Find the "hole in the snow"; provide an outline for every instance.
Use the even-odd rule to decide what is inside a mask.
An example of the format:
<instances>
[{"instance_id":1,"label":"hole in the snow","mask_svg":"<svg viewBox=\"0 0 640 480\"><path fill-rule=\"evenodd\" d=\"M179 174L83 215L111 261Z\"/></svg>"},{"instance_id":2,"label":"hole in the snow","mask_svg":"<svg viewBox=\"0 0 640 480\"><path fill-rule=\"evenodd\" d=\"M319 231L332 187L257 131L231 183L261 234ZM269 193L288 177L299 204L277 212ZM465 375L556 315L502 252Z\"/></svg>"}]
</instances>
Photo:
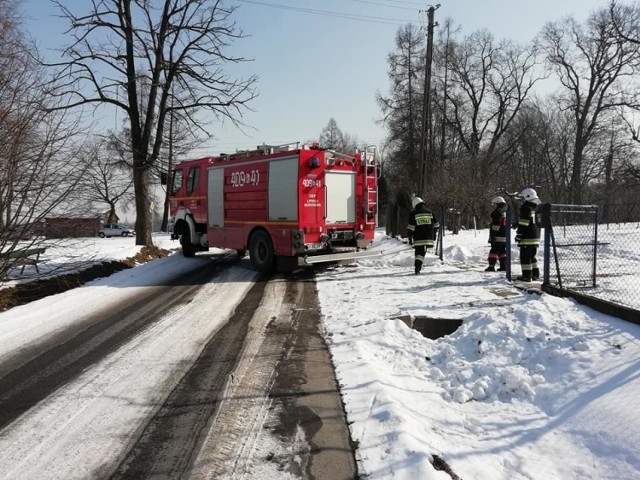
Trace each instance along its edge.
<instances>
[{"instance_id":1,"label":"hole in the snow","mask_svg":"<svg viewBox=\"0 0 640 480\"><path fill-rule=\"evenodd\" d=\"M405 323L408 327L418 331L424 336L433 340L442 337L446 335L450 335L457 330L460 325L462 325L462 318L432 318L425 315L418 315L414 316L408 314L392 316L390 320L399 320Z\"/></svg>"},{"instance_id":2,"label":"hole in the snow","mask_svg":"<svg viewBox=\"0 0 640 480\"><path fill-rule=\"evenodd\" d=\"M393 317L391 318L394 319L403 321L409 327L419 331L424 336L431 339L436 339L453 333L462 325L463 319L432 318L427 316L414 316L406 314Z\"/></svg>"},{"instance_id":3,"label":"hole in the snow","mask_svg":"<svg viewBox=\"0 0 640 480\"><path fill-rule=\"evenodd\" d=\"M436 339L453 333L462 325L463 319L432 318L425 316L415 316L413 320L413 329L417 330L424 336L431 339Z\"/></svg>"}]
</instances>

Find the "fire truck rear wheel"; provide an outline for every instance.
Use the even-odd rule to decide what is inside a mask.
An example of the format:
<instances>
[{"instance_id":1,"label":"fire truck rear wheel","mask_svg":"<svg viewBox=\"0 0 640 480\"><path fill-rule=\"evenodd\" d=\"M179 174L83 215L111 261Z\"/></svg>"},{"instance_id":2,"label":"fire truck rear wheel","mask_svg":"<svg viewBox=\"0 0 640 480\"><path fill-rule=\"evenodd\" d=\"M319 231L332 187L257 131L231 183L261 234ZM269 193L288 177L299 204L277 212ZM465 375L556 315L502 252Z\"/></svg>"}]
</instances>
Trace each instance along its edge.
<instances>
[{"instance_id":1,"label":"fire truck rear wheel","mask_svg":"<svg viewBox=\"0 0 640 480\"><path fill-rule=\"evenodd\" d=\"M181 238L181 243L183 255L185 257L193 257L195 254L195 250L194 246L191 242L190 236L190 232L189 228L183 228Z\"/></svg>"},{"instance_id":2,"label":"fire truck rear wheel","mask_svg":"<svg viewBox=\"0 0 640 480\"><path fill-rule=\"evenodd\" d=\"M257 231L251 236L249 248L251 262L255 269L261 272L269 272L275 269L275 256L272 242L270 237L265 231Z\"/></svg>"}]
</instances>

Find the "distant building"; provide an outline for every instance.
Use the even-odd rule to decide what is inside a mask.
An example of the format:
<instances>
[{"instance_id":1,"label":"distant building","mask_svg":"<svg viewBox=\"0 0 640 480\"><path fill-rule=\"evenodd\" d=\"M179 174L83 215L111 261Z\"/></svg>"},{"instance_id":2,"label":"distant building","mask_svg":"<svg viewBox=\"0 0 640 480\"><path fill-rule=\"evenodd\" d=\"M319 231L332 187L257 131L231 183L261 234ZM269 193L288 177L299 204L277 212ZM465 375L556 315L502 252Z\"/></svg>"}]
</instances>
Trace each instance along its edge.
<instances>
[{"instance_id":1,"label":"distant building","mask_svg":"<svg viewBox=\"0 0 640 480\"><path fill-rule=\"evenodd\" d=\"M101 225L101 219L99 215L94 217L65 217L49 218L45 219L45 224L44 233L46 238L69 238L92 237L97 236Z\"/></svg>"},{"instance_id":2,"label":"distant building","mask_svg":"<svg viewBox=\"0 0 640 480\"><path fill-rule=\"evenodd\" d=\"M102 214L102 223L107 224L116 224L120 223L120 217L115 213L110 210L107 211Z\"/></svg>"}]
</instances>

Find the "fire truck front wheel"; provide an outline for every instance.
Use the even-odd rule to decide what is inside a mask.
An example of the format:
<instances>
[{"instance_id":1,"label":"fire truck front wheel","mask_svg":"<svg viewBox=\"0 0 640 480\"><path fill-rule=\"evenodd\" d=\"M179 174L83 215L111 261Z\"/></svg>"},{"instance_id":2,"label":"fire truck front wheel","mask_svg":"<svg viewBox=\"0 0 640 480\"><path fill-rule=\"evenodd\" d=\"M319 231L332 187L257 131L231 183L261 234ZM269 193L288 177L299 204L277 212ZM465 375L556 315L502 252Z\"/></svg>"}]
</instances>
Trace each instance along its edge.
<instances>
[{"instance_id":1,"label":"fire truck front wheel","mask_svg":"<svg viewBox=\"0 0 640 480\"><path fill-rule=\"evenodd\" d=\"M272 242L270 237L265 231L256 231L251 237L249 246L250 260L255 269L261 272L269 272L275 269L275 256Z\"/></svg>"},{"instance_id":2,"label":"fire truck front wheel","mask_svg":"<svg viewBox=\"0 0 640 480\"><path fill-rule=\"evenodd\" d=\"M184 258L185 257L193 257L195 254L195 246L191 242L190 235L190 231L188 227L182 229L181 242L180 241Z\"/></svg>"}]
</instances>

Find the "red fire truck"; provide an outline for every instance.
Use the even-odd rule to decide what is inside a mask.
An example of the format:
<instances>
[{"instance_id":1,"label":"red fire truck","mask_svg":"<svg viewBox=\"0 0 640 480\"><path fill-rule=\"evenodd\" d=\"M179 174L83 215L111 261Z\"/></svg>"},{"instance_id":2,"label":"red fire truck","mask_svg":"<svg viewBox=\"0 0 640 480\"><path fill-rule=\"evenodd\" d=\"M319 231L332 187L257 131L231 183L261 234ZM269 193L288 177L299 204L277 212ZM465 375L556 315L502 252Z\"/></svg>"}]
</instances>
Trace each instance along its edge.
<instances>
[{"instance_id":1,"label":"red fire truck","mask_svg":"<svg viewBox=\"0 0 640 480\"><path fill-rule=\"evenodd\" d=\"M377 183L379 171L375 148L371 147L353 154L345 154L320 148L316 144L309 146L296 143L277 146L261 145L255 150L185 161L175 167L171 184L170 207L173 240L179 238L184 256L189 257L213 247L236 250L243 257L248 250L253 267L260 271L269 271L275 268L286 270L297 266L299 257L320 259L341 249L354 252L368 247L373 240L377 219Z\"/></svg>"}]
</instances>

